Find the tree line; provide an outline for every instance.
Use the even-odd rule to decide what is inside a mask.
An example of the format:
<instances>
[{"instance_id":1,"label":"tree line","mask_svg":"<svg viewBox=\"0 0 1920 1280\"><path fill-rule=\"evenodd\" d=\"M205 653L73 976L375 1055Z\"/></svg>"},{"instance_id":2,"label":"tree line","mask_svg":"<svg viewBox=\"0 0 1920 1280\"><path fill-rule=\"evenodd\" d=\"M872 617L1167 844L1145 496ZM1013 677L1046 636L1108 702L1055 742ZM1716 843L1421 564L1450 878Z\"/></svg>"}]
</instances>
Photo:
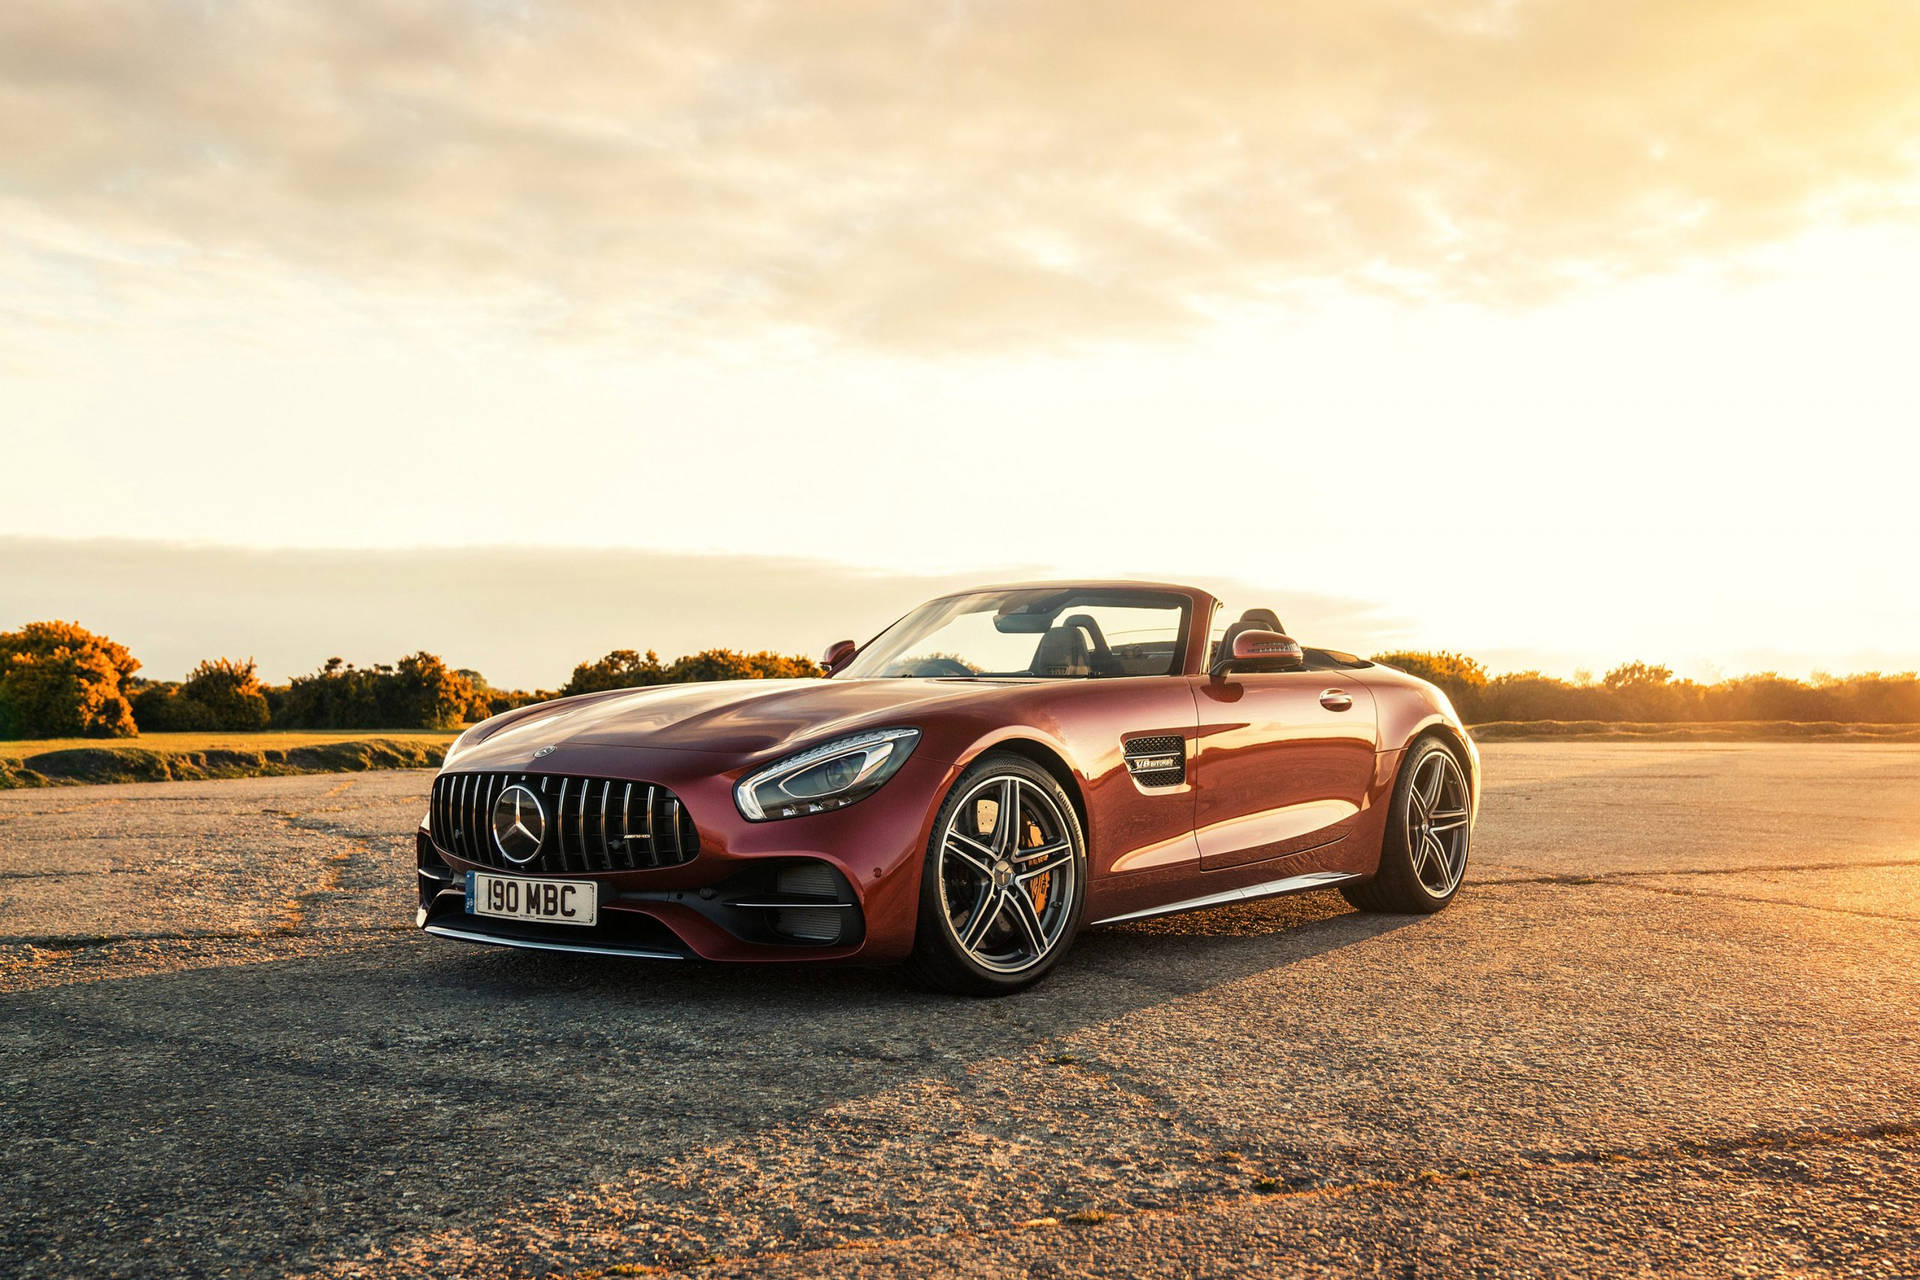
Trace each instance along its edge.
<instances>
[{"instance_id":1,"label":"tree line","mask_svg":"<svg viewBox=\"0 0 1920 1280\"><path fill-rule=\"evenodd\" d=\"M680 682L818 677L823 669L805 656L713 649L663 662L656 652L619 649L576 668L558 690L495 690L478 671L450 668L439 656L423 651L365 669L333 657L315 672L276 686L260 681L254 661L210 657L178 682L140 679L140 664L123 645L71 622L50 621L0 633L0 739L47 737L127 737L144 732L285 729L451 729L530 702L583 693ZM1767 672L1704 684L1676 678L1668 668L1635 661L1615 668L1598 680L1566 680L1530 671L1493 675L1471 657L1445 651L1401 651L1374 657L1440 685L1467 722L1585 720L1620 722L1695 722L1761 720L1920 723L1920 679L1914 672L1797 680Z\"/></svg>"},{"instance_id":2,"label":"tree line","mask_svg":"<svg viewBox=\"0 0 1920 1280\"><path fill-rule=\"evenodd\" d=\"M1492 675L1476 660L1454 652L1401 652L1379 654L1373 659L1405 670L1442 687L1468 724L1507 721L1580 721L1678 723L1782 720L1786 721L1901 724L1920 723L1920 680L1914 672L1886 674L1875 672L1839 677L1817 675L1807 682L1768 672L1703 683L1677 678L1668 667L1636 661L1615 667L1599 679L1567 680L1530 671Z\"/></svg>"},{"instance_id":3,"label":"tree line","mask_svg":"<svg viewBox=\"0 0 1920 1280\"><path fill-rule=\"evenodd\" d=\"M579 664L561 690L496 689L476 670L450 668L441 657L424 651L365 668L332 657L318 670L277 686L260 681L256 662L222 657L203 660L181 681L150 681L136 675L141 665L123 645L71 622L33 622L14 632L0 632L0 739L63 737L131 737L141 732L348 729L449 730L528 703L597 690L689 681L817 676L824 673L811 659L768 652L744 653L716 648L663 663L654 651L617 650L596 662Z\"/></svg>"}]
</instances>

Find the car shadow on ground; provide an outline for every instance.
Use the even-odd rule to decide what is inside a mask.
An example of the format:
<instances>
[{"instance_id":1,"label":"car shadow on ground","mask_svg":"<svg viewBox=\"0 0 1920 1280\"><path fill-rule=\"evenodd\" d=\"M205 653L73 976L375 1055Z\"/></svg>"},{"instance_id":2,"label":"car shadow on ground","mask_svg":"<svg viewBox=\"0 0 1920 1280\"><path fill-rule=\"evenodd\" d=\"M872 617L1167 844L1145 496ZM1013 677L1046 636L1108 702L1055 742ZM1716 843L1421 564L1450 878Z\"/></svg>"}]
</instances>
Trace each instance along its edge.
<instances>
[{"instance_id":1,"label":"car shadow on ground","mask_svg":"<svg viewBox=\"0 0 1920 1280\"><path fill-rule=\"evenodd\" d=\"M474 947L411 936L365 939L327 956L170 972L49 989L0 1000L36 1085L0 1122L0 1144L23 1154L0 1181L18 1219L5 1229L23 1258L54 1256L59 1236L146 1243L158 1266L253 1265L357 1255L385 1238L493 1218L515 1207L591 1188L641 1164L660 1163L928 1078L961 1079L977 1063L1032 1054L1075 1031L1369 940L1408 921L1359 915L1328 893L1087 932L1048 982L1015 997L976 1001L928 993L894 969L658 965Z\"/></svg>"}]
</instances>

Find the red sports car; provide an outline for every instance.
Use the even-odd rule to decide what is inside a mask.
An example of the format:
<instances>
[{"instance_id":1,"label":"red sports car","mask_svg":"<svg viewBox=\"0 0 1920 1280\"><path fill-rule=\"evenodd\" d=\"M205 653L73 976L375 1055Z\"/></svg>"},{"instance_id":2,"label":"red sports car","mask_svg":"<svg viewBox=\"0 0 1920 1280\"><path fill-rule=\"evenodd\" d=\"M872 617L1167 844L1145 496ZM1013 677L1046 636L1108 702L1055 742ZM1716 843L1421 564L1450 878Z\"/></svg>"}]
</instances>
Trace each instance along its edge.
<instances>
[{"instance_id":1,"label":"red sports car","mask_svg":"<svg viewBox=\"0 0 1920 1280\"><path fill-rule=\"evenodd\" d=\"M933 986L969 993L1007 993L1035 983L1059 961L1083 926L1334 886L1363 911L1436 912L1458 891L1466 865L1480 785L1478 753L1443 693L1415 677L1344 653L1299 646L1270 610L1248 609L1229 624L1212 595L1190 587L1124 581L991 587L943 597L918 608L860 648L845 640L827 652L828 678L666 685L589 694L516 709L471 728L450 749L418 834L419 926L441 937L542 949L709 961L906 961Z\"/></svg>"}]
</instances>

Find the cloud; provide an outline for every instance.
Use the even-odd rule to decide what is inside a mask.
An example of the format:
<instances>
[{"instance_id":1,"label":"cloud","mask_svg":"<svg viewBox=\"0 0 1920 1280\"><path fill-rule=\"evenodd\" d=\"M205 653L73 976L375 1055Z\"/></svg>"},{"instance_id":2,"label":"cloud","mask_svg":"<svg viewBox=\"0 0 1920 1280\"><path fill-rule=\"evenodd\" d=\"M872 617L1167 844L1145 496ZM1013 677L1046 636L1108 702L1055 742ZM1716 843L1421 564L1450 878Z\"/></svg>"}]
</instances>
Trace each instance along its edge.
<instances>
[{"instance_id":1,"label":"cloud","mask_svg":"<svg viewBox=\"0 0 1920 1280\"><path fill-rule=\"evenodd\" d=\"M1319 283L1510 304L1551 295L1577 282L1708 263L1823 222L1911 213L1920 129L1920 10L1902 0L1840 5L1652 0L1607 4L1435 3L955 3L914 7L840 3L350 3L267 5L12 0L0 13L0 246L107 291L201 291L232 274L338 282L365 293L472 297L550 329L696 342L789 332L920 350L989 348L1172 330L1209 311Z\"/></svg>"}]
</instances>

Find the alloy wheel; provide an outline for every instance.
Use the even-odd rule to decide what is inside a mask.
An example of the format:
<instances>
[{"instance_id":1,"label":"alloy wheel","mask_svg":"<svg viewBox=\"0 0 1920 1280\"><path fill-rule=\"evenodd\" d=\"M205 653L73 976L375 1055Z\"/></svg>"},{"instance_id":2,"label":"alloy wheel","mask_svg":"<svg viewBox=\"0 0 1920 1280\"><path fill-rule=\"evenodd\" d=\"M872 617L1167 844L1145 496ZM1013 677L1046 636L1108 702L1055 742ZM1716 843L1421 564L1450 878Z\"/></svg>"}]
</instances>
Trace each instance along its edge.
<instances>
[{"instance_id":1,"label":"alloy wheel","mask_svg":"<svg viewBox=\"0 0 1920 1280\"><path fill-rule=\"evenodd\" d=\"M1459 764L1450 751L1434 750L1417 764L1408 796L1407 831L1409 852L1416 875L1424 889L1435 897L1444 898L1454 892L1463 877L1467 861L1469 837L1468 787Z\"/></svg>"},{"instance_id":2,"label":"alloy wheel","mask_svg":"<svg viewBox=\"0 0 1920 1280\"><path fill-rule=\"evenodd\" d=\"M1032 781L1015 774L994 774L978 780L951 810L938 845L939 904L956 943L976 965L999 974L1018 974L1045 959L1059 943L1071 922L1078 864L1070 826L1056 801Z\"/></svg>"}]
</instances>

